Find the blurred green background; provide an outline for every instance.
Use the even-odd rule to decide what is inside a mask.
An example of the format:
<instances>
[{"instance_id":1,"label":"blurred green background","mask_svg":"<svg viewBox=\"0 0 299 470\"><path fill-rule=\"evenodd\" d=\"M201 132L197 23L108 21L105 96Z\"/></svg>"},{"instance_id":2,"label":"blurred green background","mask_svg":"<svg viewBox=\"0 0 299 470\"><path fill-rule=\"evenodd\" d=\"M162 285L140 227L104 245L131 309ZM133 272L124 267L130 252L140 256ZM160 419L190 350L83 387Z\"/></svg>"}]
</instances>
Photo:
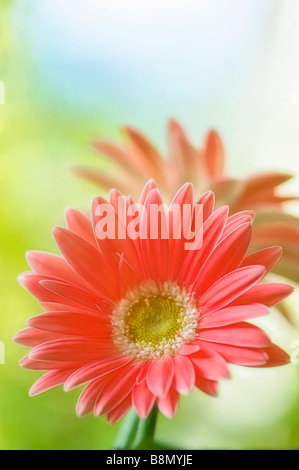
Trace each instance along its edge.
<instances>
[{"instance_id":1,"label":"blurred green background","mask_svg":"<svg viewBox=\"0 0 299 470\"><path fill-rule=\"evenodd\" d=\"M84 163L100 167L99 159L90 152L89 143L95 136L100 135L118 140L118 126L127 123L139 127L165 149L164 131L167 118L172 115L183 121L196 141L211 125L220 130L227 144L231 173L238 175L260 168L282 169L298 173L299 127L299 107L294 94L298 88L299 70L297 55L299 35L297 29L299 11L295 1L289 0L287 8L281 6L283 2L247 0L240 2L234 0L203 2L194 0L157 2L126 0L109 2L56 0L0 1L0 79L5 85L5 104L0 104L0 186L1 228L0 339L5 344L5 364L0 364L0 449L108 449L111 445L120 425L108 426L104 418L76 418L74 408L79 391L64 393L61 387L31 399L27 392L38 374L20 369L18 363L27 351L11 343L12 336L25 326L26 319L40 311L36 301L19 286L16 279L20 272L27 270L24 254L29 249L57 251L51 236L52 226L63 224L65 206L85 210L97 190L72 176L70 168ZM180 448L287 448L299 446L299 388L298 365L270 370L252 370L233 367L233 380L222 384L219 399L210 398L197 391L182 399L178 413L172 422L162 417L158 421L157 438ZM299 332L273 311L263 324L275 341L292 353L291 342L299 338ZM298 177L287 189L298 189ZM296 294L290 302L295 310ZM298 214L298 206L290 209Z\"/></svg>"}]
</instances>

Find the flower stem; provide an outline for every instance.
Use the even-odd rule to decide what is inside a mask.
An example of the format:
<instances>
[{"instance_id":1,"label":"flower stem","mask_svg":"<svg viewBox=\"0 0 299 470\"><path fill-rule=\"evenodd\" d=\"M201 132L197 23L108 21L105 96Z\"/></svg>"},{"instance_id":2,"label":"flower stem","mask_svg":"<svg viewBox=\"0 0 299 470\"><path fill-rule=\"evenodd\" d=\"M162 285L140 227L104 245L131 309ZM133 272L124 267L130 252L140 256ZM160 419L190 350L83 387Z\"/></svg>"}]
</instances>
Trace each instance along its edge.
<instances>
[{"instance_id":1,"label":"flower stem","mask_svg":"<svg viewBox=\"0 0 299 470\"><path fill-rule=\"evenodd\" d=\"M156 406L155 406L149 416L145 419L140 419L139 422L134 442L133 443L133 449L137 450L138 449L155 449L154 436L157 419L158 414L158 410Z\"/></svg>"},{"instance_id":2,"label":"flower stem","mask_svg":"<svg viewBox=\"0 0 299 470\"><path fill-rule=\"evenodd\" d=\"M155 449L157 444L154 444L154 435L158 412L157 408L155 407L146 419L140 419L133 409L126 416L122 424L113 447L114 450L124 450L151 449Z\"/></svg>"},{"instance_id":3,"label":"flower stem","mask_svg":"<svg viewBox=\"0 0 299 470\"><path fill-rule=\"evenodd\" d=\"M125 450L130 449L131 445L134 440L137 430L140 419L136 414L132 408L126 416L123 421L112 449L119 450Z\"/></svg>"}]
</instances>

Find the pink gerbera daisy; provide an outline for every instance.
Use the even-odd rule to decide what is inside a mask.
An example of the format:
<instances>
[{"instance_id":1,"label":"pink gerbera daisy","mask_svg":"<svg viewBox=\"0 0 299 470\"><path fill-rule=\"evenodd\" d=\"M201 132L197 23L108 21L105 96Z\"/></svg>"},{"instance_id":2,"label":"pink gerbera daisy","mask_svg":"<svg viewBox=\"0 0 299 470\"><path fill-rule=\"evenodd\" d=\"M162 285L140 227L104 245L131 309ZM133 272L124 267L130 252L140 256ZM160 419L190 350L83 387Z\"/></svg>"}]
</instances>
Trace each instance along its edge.
<instances>
[{"instance_id":1,"label":"pink gerbera daisy","mask_svg":"<svg viewBox=\"0 0 299 470\"><path fill-rule=\"evenodd\" d=\"M154 205L162 207L157 239L119 236L99 239L97 232L100 208L104 204L112 210L118 227L125 223L119 211L120 192L111 191L109 202L101 198L94 198L90 218L72 209L67 210L66 216L68 228L55 228L54 237L62 257L47 253L33 251L28 253L27 258L33 272L23 274L20 279L24 287L37 298L45 312L30 319L28 328L19 332L15 337L16 343L33 348L20 365L28 369L46 371L31 388L30 395L35 395L63 383L66 391L82 385L86 385L77 403L77 414L81 416L93 412L96 416L107 415L109 423L117 422L132 406L141 418L147 417L156 403L165 416L172 418L176 411L180 394L188 394L195 387L212 396L217 395L218 381L229 377L228 363L254 367L270 367L289 363L289 356L271 341L267 334L256 326L245 321L265 315L270 307L290 294L293 289L285 284L259 283L280 258L281 250L277 247L271 247L246 256L251 239L253 214L248 211L229 216L227 206L214 210L214 194L208 191L196 202L203 207L203 225L195 237L204 236L201 247L194 250L185 250L186 233L174 234L175 223L170 223L171 207L175 204L182 208L185 204L190 205L193 225L196 212L192 184L186 184L178 191L169 208L163 208L160 193L152 180L145 187L139 201L143 208L137 230L144 233L150 230L151 224L147 209ZM162 223L168 226L168 237L161 237ZM122 200L127 208L133 204L133 200L129 197Z\"/></svg>"}]
</instances>

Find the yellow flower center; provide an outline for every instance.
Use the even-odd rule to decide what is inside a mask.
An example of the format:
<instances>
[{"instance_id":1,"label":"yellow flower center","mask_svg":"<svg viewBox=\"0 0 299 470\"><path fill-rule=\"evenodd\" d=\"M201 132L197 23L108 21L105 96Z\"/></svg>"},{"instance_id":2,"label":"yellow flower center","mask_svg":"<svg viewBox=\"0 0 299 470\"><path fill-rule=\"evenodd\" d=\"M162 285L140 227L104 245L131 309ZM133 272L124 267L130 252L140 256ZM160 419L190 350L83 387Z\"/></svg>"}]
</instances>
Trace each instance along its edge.
<instances>
[{"instance_id":1,"label":"yellow flower center","mask_svg":"<svg viewBox=\"0 0 299 470\"><path fill-rule=\"evenodd\" d=\"M149 281L128 292L126 296L119 302L112 315L113 333L114 342L123 354L131 356L137 359L152 359L167 356L174 356L178 352L182 345L194 339L198 320L198 312L191 296L182 288L171 282L160 284Z\"/></svg>"},{"instance_id":2,"label":"yellow flower center","mask_svg":"<svg viewBox=\"0 0 299 470\"><path fill-rule=\"evenodd\" d=\"M135 342L143 342L147 343L151 342L154 346L160 344L162 340L170 340L176 336L182 324L184 311L181 305L175 302L175 299L160 295L143 297L130 307L127 319L129 337Z\"/></svg>"}]
</instances>

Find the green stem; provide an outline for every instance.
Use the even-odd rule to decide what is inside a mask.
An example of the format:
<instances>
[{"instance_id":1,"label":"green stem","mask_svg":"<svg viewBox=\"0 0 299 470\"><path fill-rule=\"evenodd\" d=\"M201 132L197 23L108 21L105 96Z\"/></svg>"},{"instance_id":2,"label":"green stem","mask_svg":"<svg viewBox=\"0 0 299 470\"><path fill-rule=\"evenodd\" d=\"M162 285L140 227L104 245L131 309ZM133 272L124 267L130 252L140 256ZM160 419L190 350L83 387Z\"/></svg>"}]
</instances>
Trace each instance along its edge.
<instances>
[{"instance_id":1,"label":"green stem","mask_svg":"<svg viewBox=\"0 0 299 470\"><path fill-rule=\"evenodd\" d=\"M134 442L133 443L133 449L155 449L154 438L155 429L158 415L158 410L156 406L155 406L149 416L145 419L140 419L139 422Z\"/></svg>"},{"instance_id":2,"label":"green stem","mask_svg":"<svg viewBox=\"0 0 299 470\"><path fill-rule=\"evenodd\" d=\"M146 419L140 419L133 409L130 411L124 419L112 449L119 450L155 449L156 445L153 441L158 412L157 408L155 407Z\"/></svg>"},{"instance_id":3,"label":"green stem","mask_svg":"<svg viewBox=\"0 0 299 470\"><path fill-rule=\"evenodd\" d=\"M119 450L125 450L130 449L131 445L134 440L137 430L140 419L136 414L132 408L126 416L123 421L112 449Z\"/></svg>"}]
</instances>

